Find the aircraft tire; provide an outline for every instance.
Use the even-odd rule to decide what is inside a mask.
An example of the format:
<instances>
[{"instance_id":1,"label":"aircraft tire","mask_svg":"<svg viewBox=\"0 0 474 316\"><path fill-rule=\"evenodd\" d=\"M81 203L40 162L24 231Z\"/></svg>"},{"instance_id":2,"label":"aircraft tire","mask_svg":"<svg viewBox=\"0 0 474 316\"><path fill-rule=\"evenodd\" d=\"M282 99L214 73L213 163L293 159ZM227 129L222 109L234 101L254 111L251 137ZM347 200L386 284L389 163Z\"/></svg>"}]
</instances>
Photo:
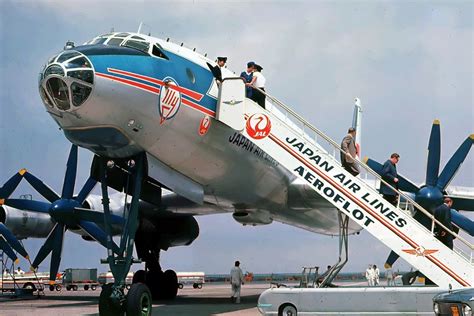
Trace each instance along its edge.
<instances>
[{"instance_id":1,"label":"aircraft tire","mask_svg":"<svg viewBox=\"0 0 474 316\"><path fill-rule=\"evenodd\" d=\"M140 283L133 284L128 292L126 302L126 315L129 316L147 315L151 315L152 309L152 297L151 293L149 289L144 283Z\"/></svg>"},{"instance_id":2,"label":"aircraft tire","mask_svg":"<svg viewBox=\"0 0 474 316\"><path fill-rule=\"evenodd\" d=\"M132 284L139 283L146 283L146 275L147 275L145 271L143 270L139 270L134 273L132 281Z\"/></svg>"},{"instance_id":3,"label":"aircraft tire","mask_svg":"<svg viewBox=\"0 0 474 316\"><path fill-rule=\"evenodd\" d=\"M145 283L148 287L151 293L154 300L158 299L162 299L164 298L163 283L164 278L163 277L163 272L159 271L148 271L146 274L146 281Z\"/></svg>"},{"instance_id":4,"label":"aircraft tire","mask_svg":"<svg viewBox=\"0 0 474 316\"><path fill-rule=\"evenodd\" d=\"M123 316L124 314L123 310L122 310L121 306L115 304L111 299L111 295L113 291L112 286L114 284L105 284L102 288L99 299L99 315L102 316Z\"/></svg>"},{"instance_id":5,"label":"aircraft tire","mask_svg":"<svg viewBox=\"0 0 474 316\"><path fill-rule=\"evenodd\" d=\"M172 300L173 298L174 300L177 295L178 289L178 280L176 272L172 270L166 270L163 275L164 296L165 297L162 298Z\"/></svg>"}]
</instances>

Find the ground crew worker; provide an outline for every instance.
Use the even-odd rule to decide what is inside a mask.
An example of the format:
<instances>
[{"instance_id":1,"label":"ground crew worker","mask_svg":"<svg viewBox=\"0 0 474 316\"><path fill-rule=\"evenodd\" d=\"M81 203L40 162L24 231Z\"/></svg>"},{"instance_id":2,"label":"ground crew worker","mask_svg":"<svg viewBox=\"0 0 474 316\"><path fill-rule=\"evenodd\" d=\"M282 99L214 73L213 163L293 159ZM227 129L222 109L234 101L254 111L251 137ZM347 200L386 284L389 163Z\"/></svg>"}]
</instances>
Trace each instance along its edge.
<instances>
[{"instance_id":1,"label":"ground crew worker","mask_svg":"<svg viewBox=\"0 0 474 316\"><path fill-rule=\"evenodd\" d=\"M240 299L241 285L244 284L244 277L241 269L240 268L240 263L239 261L235 261L235 266L231 269L230 276L231 281L232 293L231 300L236 303L240 303Z\"/></svg>"},{"instance_id":2,"label":"ground crew worker","mask_svg":"<svg viewBox=\"0 0 474 316\"><path fill-rule=\"evenodd\" d=\"M393 268L390 266L389 266L386 268L385 275L387 279L387 286L393 286L395 285L394 282Z\"/></svg>"},{"instance_id":3,"label":"ground crew worker","mask_svg":"<svg viewBox=\"0 0 474 316\"><path fill-rule=\"evenodd\" d=\"M374 268L373 270L372 265L369 264L369 265L366 271L365 276L368 282L368 286L374 286L374 281L375 277Z\"/></svg>"},{"instance_id":4,"label":"ground crew worker","mask_svg":"<svg viewBox=\"0 0 474 316\"><path fill-rule=\"evenodd\" d=\"M380 271L376 265L373 265L374 275L374 286L378 286L380 281Z\"/></svg>"}]
</instances>

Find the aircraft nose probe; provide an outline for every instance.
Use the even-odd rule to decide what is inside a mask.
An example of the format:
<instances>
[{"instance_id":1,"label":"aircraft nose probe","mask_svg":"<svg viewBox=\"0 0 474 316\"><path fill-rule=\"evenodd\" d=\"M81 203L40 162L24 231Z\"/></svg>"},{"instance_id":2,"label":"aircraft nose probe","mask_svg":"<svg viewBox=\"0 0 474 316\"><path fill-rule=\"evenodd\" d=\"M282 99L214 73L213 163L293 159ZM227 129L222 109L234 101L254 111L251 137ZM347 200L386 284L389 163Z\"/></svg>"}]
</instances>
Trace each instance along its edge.
<instances>
[{"instance_id":1,"label":"aircraft nose probe","mask_svg":"<svg viewBox=\"0 0 474 316\"><path fill-rule=\"evenodd\" d=\"M92 91L94 83L94 70L91 61L83 54L74 50L66 50L61 53L49 59L40 74L39 79L39 87L41 98L47 107L60 111L74 111L83 105L88 99Z\"/></svg>"}]
</instances>

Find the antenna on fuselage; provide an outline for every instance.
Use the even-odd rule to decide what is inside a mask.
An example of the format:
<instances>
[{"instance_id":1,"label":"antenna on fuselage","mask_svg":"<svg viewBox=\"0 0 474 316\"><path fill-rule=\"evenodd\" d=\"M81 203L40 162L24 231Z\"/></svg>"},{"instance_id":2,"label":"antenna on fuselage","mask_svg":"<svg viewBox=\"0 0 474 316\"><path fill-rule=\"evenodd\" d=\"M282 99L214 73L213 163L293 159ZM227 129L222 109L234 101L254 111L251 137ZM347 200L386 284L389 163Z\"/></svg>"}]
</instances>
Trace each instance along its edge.
<instances>
[{"instance_id":1,"label":"antenna on fuselage","mask_svg":"<svg viewBox=\"0 0 474 316\"><path fill-rule=\"evenodd\" d=\"M139 27L137 33L140 34L143 23L144 22L140 22Z\"/></svg>"}]
</instances>

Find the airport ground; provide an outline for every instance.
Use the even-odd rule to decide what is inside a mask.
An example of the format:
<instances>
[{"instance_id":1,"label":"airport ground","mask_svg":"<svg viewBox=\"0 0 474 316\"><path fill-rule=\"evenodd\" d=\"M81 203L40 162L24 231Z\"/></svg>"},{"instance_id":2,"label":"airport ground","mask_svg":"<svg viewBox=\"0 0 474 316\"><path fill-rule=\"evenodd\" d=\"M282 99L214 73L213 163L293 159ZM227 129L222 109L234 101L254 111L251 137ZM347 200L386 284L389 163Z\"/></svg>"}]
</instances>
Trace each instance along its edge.
<instances>
[{"instance_id":1,"label":"airport ground","mask_svg":"<svg viewBox=\"0 0 474 316\"><path fill-rule=\"evenodd\" d=\"M269 287L269 283L255 283L244 285L242 289L242 302L239 304L233 304L230 299L231 292L228 284L207 284L200 290L194 289L190 286L185 287L179 291L176 299L172 301L156 301L153 305L153 315L168 316L194 315L199 316L211 315L242 316L260 315L257 309L257 301L260 294ZM45 291L45 295L40 298L30 299L12 299L0 298L0 316L19 316L26 315L45 316L68 315L98 315L98 301L100 289L94 291L67 291L55 292Z\"/></svg>"}]
</instances>

